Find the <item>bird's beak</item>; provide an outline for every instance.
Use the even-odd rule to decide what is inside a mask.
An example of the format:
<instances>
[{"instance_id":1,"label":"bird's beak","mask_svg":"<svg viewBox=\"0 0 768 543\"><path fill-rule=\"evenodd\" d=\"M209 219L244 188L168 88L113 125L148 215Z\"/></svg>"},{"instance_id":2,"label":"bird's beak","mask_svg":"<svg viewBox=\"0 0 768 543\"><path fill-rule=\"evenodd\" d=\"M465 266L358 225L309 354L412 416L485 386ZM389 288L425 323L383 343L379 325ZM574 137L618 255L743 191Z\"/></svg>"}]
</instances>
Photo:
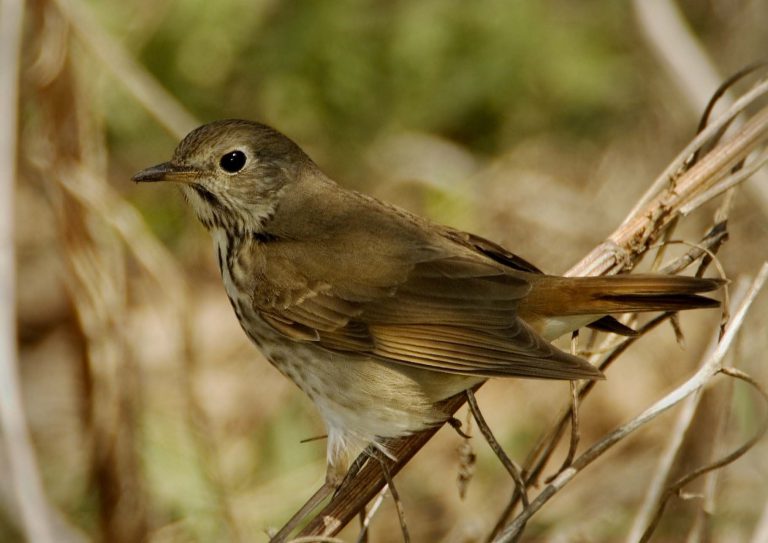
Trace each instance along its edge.
<instances>
[{"instance_id":1,"label":"bird's beak","mask_svg":"<svg viewBox=\"0 0 768 543\"><path fill-rule=\"evenodd\" d=\"M198 172L188 167L176 165L171 162L165 162L160 164L150 167L140 171L133 176L132 180L136 182L152 182L165 181L188 182L194 177L196 177Z\"/></svg>"}]
</instances>

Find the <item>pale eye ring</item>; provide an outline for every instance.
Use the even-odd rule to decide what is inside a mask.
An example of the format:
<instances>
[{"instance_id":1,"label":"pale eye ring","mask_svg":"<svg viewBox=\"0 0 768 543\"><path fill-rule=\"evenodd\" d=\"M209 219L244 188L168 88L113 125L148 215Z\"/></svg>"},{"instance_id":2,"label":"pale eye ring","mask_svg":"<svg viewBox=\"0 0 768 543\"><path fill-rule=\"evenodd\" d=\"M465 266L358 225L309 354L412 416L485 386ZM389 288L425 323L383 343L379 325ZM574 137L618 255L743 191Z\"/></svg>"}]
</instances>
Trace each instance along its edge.
<instances>
[{"instance_id":1,"label":"pale eye ring","mask_svg":"<svg viewBox=\"0 0 768 543\"><path fill-rule=\"evenodd\" d=\"M244 152L239 150L235 150L225 154L220 158L219 165L223 170L229 173L236 173L243 169L246 163L246 156Z\"/></svg>"}]
</instances>

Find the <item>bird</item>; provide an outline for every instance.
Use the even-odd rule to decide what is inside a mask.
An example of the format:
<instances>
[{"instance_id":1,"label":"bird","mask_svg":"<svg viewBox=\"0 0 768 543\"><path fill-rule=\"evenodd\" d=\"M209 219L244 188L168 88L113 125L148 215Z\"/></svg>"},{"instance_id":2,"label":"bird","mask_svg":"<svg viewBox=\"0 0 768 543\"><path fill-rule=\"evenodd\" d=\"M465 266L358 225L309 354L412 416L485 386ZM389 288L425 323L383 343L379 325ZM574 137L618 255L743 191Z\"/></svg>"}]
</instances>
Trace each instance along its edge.
<instances>
[{"instance_id":1,"label":"bird","mask_svg":"<svg viewBox=\"0 0 768 543\"><path fill-rule=\"evenodd\" d=\"M357 455L370 446L387 455L385 440L410 434L444 423L450 416L439 409L439 402L473 387L492 376L564 380L603 379L603 374L586 360L557 348L550 341L586 326L632 335L633 331L611 316L624 313L718 307L718 301L699 294L720 288L721 279L649 274L624 274L601 277L564 277L545 274L527 260L480 236L438 224L374 197L343 187L323 173L316 163L291 139L267 125L247 120L230 119L211 122L193 130L178 144L170 160L140 171L131 178L137 182L170 182L178 185L202 225L210 232L225 291L243 331L276 369L296 384L313 401L327 428L326 486L337 489Z\"/></svg>"}]
</instances>

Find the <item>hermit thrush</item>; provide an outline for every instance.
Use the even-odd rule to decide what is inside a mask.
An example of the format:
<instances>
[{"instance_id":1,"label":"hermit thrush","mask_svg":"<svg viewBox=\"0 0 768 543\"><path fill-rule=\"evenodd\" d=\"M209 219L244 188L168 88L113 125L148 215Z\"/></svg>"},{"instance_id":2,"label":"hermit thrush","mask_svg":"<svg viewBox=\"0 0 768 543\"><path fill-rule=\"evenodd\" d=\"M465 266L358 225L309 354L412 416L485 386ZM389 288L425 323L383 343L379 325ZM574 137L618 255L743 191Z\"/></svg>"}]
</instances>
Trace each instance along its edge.
<instances>
[{"instance_id":1,"label":"hermit thrush","mask_svg":"<svg viewBox=\"0 0 768 543\"><path fill-rule=\"evenodd\" d=\"M412 433L442 422L448 417L434 405L492 376L574 380L602 378L602 374L586 361L550 345L552 339L586 325L619 325L604 316L627 312L715 307L718 302L695 294L719 287L719 280L671 276L629 275L607 277L569 278L546 275L521 258L483 238L434 223L376 199L338 186L290 139L266 125L240 120L224 120L205 125L188 134L176 149L171 160L137 173L132 179L142 182L167 181L177 182L201 222L211 232L225 289L242 328L269 361L312 399L327 425L327 483L339 484L354 457L367 445L380 446L383 439Z\"/></svg>"}]
</instances>

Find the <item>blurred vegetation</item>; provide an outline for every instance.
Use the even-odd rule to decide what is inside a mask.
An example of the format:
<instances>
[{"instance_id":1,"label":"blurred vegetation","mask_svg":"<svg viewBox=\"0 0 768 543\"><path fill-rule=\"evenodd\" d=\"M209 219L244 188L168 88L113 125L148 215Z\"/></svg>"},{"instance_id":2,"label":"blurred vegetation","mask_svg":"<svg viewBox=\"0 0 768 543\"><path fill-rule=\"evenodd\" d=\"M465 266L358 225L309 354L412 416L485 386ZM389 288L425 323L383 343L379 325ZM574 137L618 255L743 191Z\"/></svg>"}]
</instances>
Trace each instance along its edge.
<instances>
[{"instance_id":1,"label":"blurred vegetation","mask_svg":"<svg viewBox=\"0 0 768 543\"><path fill-rule=\"evenodd\" d=\"M275 125L315 150L334 169L346 174L357 169L360 152L381 136L395 130L417 130L445 137L474 151L493 155L532 135L546 132L570 141L585 137L601 140L610 137L618 118L632 123L631 114L646 97L634 91L642 82L635 42L622 37L632 25L630 10L618 3L593 2L576 7L567 2L546 3L485 0L470 3L431 0L419 2L340 1L336 2L272 2L170 3L148 33L145 27L135 28L125 24L125 13L106 2L99 4L110 27L129 44L139 41L138 56L172 93L201 118L253 117ZM131 108L114 106L107 109L117 134L131 139L146 127L137 124Z\"/></svg>"},{"instance_id":2,"label":"blurred vegetation","mask_svg":"<svg viewBox=\"0 0 768 543\"><path fill-rule=\"evenodd\" d=\"M642 40L630 3L598 1L425 0L421 1L148 1L89 0L97 21L201 121L234 116L270 123L300 143L327 173L346 185L371 192L438 220L486 235L553 272L564 269L611 230L648 183L691 136L697 122ZM324 433L308 401L261 359L239 329L227 303L207 237L173 188L134 186L127 180L136 170L167 159L178 139L167 134L73 36L45 40L67 26L54 2L30 3L26 58L35 61L61 47L71 65L71 101L50 108L50 85L30 68L23 75L21 173L18 222L21 354L31 422L49 492L71 523L93 539L105 539L104 496L110 474L94 473L93 422L87 415L99 377L82 324L61 238L62 197L38 174L39 129L50 109L87 117L103 141L80 142L85 152L106 142L108 185L136 205L152 231L172 252L184 276L165 288L150 285L129 250L107 235L95 241L120 253L126 315L118 319L131 378L129 400L139 483L140 509L150 541L263 541L266 527L279 525L323 478L324 441L299 446L301 439ZM458 439L451 432L441 434L402 475L401 492L418 541L474 541L489 529L512 486L499 484L500 468L490 453L478 443L478 472L465 503L455 493ZM663 422L611 454L586 483L561 498L531 524L529 541L551 540L555 535L609 541L626 532L664 433ZM628 358L630 367L584 409L586 441L636 412L683 375L700 353L697 341L717 318L684 316L692 347L680 352L667 329ZM732 73L766 50L765 9L759 2L691 1L681 3L696 32L724 73ZM479 397L501 442L515 457L523 454L565 398L567 387L534 382L488 384ZM752 272L765 255L768 223L758 201L743 198L731 233L737 248L724 255L729 273ZM767 464L756 451L725 492L733 511L718 519L719 534L743 536L738 523L757 518L765 492L758 494ZM165 296L180 284L189 288L189 324L197 363L170 351L178 316ZM375 541L399 541L391 505L386 505L374 522ZM0 508L0 541L20 540L12 509ZM66 149L83 133L61 131L48 145ZM743 354L765 357L765 334L743 346ZM696 240L711 217L704 216L679 233ZM697 506L686 503L675 507L672 518L691 518ZM188 404L185 380L204 411L201 417ZM85 211L74 211L99 231L109 228ZM674 520L661 528L670 541L678 538ZM765 314L758 314L752 330L766 330Z\"/></svg>"},{"instance_id":3,"label":"blurred vegetation","mask_svg":"<svg viewBox=\"0 0 768 543\"><path fill-rule=\"evenodd\" d=\"M174 4L141 49L140 58L171 90L204 119L249 114L283 127L301 140L308 140L342 163L390 129L420 130L445 136L471 148L495 154L532 132L561 132L568 136L597 135L616 117L615 113L632 105L641 74L632 70L631 43L619 38L631 22L629 10L619 4L599 2L577 8L566 2L552 4L487 0L470 3L430 0L422 2L394 2L364 1L266 3L254 9L248 2Z\"/></svg>"}]
</instances>

